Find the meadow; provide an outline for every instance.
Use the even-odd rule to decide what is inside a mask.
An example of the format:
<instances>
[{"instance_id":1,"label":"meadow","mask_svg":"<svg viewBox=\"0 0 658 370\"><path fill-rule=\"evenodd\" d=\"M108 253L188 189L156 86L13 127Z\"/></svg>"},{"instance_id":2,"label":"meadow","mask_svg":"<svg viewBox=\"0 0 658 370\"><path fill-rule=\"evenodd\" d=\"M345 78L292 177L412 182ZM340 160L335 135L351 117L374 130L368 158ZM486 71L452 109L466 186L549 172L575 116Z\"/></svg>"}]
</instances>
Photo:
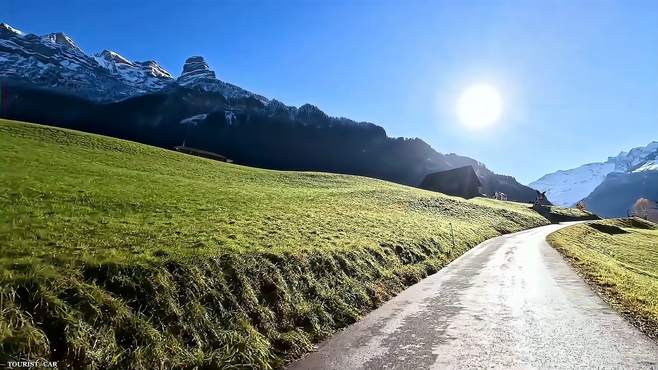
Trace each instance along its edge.
<instances>
[{"instance_id":1,"label":"meadow","mask_svg":"<svg viewBox=\"0 0 658 370\"><path fill-rule=\"evenodd\" d=\"M274 171L224 163L126 141L39 125L0 119L0 362L18 359L47 359L60 361L67 366L91 368L276 368L312 349L313 344L356 320L411 284L436 271L472 247L488 238L550 223L527 205L479 198L467 200L364 177L323 173Z\"/></svg>"},{"instance_id":2,"label":"meadow","mask_svg":"<svg viewBox=\"0 0 658 370\"><path fill-rule=\"evenodd\" d=\"M602 297L651 337L658 338L658 225L638 218L599 221L587 224L580 224L561 229L549 235L547 240L571 262L574 267L589 281Z\"/></svg>"}]
</instances>

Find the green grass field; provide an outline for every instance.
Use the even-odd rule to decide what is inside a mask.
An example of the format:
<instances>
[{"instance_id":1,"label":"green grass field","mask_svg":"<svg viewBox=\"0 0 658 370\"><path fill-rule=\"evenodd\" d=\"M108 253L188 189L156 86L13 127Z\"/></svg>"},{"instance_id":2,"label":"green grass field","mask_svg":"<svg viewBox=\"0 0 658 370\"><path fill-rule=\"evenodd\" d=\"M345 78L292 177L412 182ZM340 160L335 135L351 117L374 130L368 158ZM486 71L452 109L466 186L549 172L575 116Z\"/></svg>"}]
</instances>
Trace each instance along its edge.
<instances>
[{"instance_id":1,"label":"green grass field","mask_svg":"<svg viewBox=\"0 0 658 370\"><path fill-rule=\"evenodd\" d=\"M312 343L353 322L406 287L433 272L487 238L549 223L525 205L484 199L465 200L368 178L332 174L271 171L227 164L121 140L38 125L0 120L0 361L44 358L63 361L67 366L94 368L185 368L196 367L275 368L311 349Z\"/></svg>"},{"instance_id":2,"label":"green grass field","mask_svg":"<svg viewBox=\"0 0 658 370\"><path fill-rule=\"evenodd\" d=\"M600 218L596 215L585 210L581 210L574 208L563 207L551 205L552 206L540 205L534 205L533 209L548 219L553 223L588 220L599 220Z\"/></svg>"},{"instance_id":3,"label":"green grass field","mask_svg":"<svg viewBox=\"0 0 658 370\"><path fill-rule=\"evenodd\" d=\"M576 208L572 208L556 206L549 206L550 214L554 217L556 222L563 222L577 220L592 220L599 219L599 217L585 210L580 210Z\"/></svg>"},{"instance_id":4,"label":"green grass field","mask_svg":"<svg viewBox=\"0 0 658 370\"><path fill-rule=\"evenodd\" d=\"M591 282L597 287L603 297L620 310L646 333L654 338L658 338L658 225L638 219L619 219L600 221L589 224L580 224L561 229L549 235L548 241L572 262L575 267Z\"/></svg>"}]
</instances>

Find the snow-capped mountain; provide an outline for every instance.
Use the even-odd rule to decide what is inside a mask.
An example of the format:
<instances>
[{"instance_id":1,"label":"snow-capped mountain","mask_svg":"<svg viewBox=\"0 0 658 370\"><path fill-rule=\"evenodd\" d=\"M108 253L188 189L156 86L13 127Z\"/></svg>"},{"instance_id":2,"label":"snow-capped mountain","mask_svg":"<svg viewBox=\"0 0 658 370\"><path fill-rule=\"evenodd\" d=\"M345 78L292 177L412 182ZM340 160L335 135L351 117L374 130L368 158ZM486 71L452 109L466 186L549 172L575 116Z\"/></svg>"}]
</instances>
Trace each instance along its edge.
<instances>
[{"instance_id":1,"label":"snow-capped mountain","mask_svg":"<svg viewBox=\"0 0 658 370\"><path fill-rule=\"evenodd\" d=\"M529 184L530 187L546 192L549 199L557 205L570 206L585 198L604 181L610 173L624 173L650 171L658 171L655 157L658 152L658 142L654 141L646 146L632 149L627 152L621 152L618 156L608 158L606 162L590 163L573 169L563 170L548 174Z\"/></svg>"},{"instance_id":2,"label":"snow-capped mountain","mask_svg":"<svg viewBox=\"0 0 658 370\"><path fill-rule=\"evenodd\" d=\"M130 97L158 91L176 85L207 91L220 93L229 99L252 97L266 104L268 99L216 78L215 72L209 68L203 57L197 56L188 58L183 67L183 72L177 80L156 62L151 60L143 62L129 60L117 53L109 50L90 55L81 50L70 37L62 33L54 33L42 36L24 33L2 22L0 26L0 79L27 83L31 85L71 93L87 99L104 102L121 100Z\"/></svg>"},{"instance_id":3,"label":"snow-capped mountain","mask_svg":"<svg viewBox=\"0 0 658 370\"><path fill-rule=\"evenodd\" d=\"M100 53L94 55L94 58L99 65L106 69L120 80L148 91L160 90L173 81L173 76L154 61L138 62L132 62L112 51L104 50Z\"/></svg>"},{"instance_id":4,"label":"snow-capped mountain","mask_svg":"<svg viewBox=\"0 0 658 370\"><path fill-rule=\"evenodd\" d=\"M234 102L236 110L248 103L250 98L263 106L268 115L305 122L323 122L330 126L337 124L369 125L369 123L358 123L348 119L330 117L313 105L305 104L300 107L288 106L277 100L271 100L232 84L219 80L202 56L192 56L185 61L181 75L177 78L154 61L132 61L109 49L93 55L85 54L70 37L62 33L54 33L42 36L24 33L2 22L0 26L0 79L61 92L100 102L112 102L149 93L175 88L178 86L203 92L219 93L228 100ZM229 109L229 116L234 113Z\"/></svg>"},{"instance_id":5,"label":"snow-capped mountain","mask_svg":"<svg viewBox=\"0 0 658 370\"><path fill-rule=\"evenodd\" d=\"M4 23L0 23L0 28L1 28L7 31L16 34L21 35L25 34L23 32L10 26L9 25Z\"/></svg>"},{"instance_id":6,"label":"snow-capped mountain","mask_svg":"<svg viewBox=\"0 0 658 370\"><path fill-rule=\"evenodd\" d=\"M80 49L72 39L63 33L53 33L41 36L23 33L3 23L0 27L0 79L18 82L25 82L31 85L73 93L82 97L99 101L111 101L158 90L173 81L172 76L155 62L130 62L116 53L106 50L94 56L88 55Z\"/></svg>"}]
</instances>

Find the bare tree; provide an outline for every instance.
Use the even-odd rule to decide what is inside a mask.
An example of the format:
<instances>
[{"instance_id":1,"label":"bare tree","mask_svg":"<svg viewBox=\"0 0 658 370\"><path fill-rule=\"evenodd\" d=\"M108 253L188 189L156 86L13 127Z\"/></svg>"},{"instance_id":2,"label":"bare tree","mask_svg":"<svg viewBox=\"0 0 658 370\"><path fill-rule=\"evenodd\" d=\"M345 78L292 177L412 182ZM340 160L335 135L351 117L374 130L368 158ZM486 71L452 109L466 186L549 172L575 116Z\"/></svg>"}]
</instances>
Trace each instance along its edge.
<instances>
[{"instance_id":1,"label":"bare tree","mask_svg":"<svg viewBox=\"0 0 658 370\"><path fill-rule=\"evenodd\" d=\"M647 212L647 219L655 223L658 223L658 201L655 200L651 201L650 199L650 206Z\"/></svg>"},{"instance_id":2,"label":"bare tree","mask_svg":"<svg viewBox=\"0 0 658 370\"><path fill-rule=\"evenodd\" d=\"M640 198L634 203L633 208L632 215L645 219L649 219L648 218L649 209L652 207L651 201L645 198Z\"/></svg>"}]
</instances>

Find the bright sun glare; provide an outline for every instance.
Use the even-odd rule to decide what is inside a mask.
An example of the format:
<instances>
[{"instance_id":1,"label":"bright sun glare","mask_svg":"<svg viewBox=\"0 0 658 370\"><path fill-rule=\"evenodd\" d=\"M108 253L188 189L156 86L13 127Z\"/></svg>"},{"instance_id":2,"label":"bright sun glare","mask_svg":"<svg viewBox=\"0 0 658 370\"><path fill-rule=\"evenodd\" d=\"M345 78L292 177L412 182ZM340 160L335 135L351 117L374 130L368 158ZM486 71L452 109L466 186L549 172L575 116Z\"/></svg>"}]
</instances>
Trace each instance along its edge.
<instances>
[{"instance_id":1,"label":"bright sun glare","mask_svg":"<svg viewBox=\"0 0 658 370\"><path fill-rule=\"evenodd\" d=\"M490 125L497 121L500 116L502 108L502 100L497 90L489 85L477 85L472 86L465 90L459 99L457 109L460 120L467 126L473 128L482 128Z\"/></svg>"}]
</instances>

